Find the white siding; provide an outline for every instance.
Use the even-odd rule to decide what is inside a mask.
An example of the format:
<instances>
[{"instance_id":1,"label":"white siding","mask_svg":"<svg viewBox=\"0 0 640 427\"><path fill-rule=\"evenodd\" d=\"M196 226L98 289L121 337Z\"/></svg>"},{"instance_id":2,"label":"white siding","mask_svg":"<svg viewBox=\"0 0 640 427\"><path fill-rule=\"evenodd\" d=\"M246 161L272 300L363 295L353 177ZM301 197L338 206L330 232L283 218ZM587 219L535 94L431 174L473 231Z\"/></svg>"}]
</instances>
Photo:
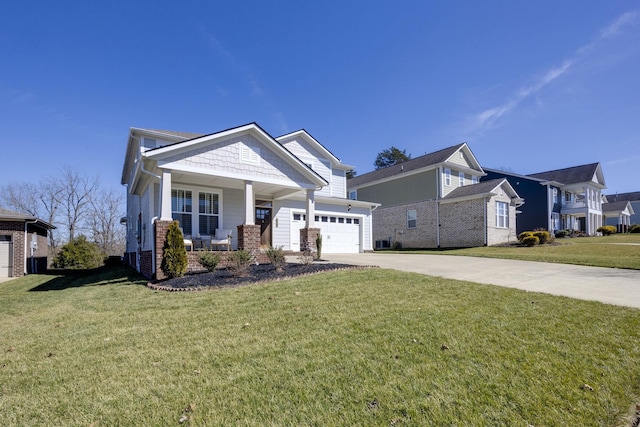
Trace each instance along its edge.
<instances>
[{"instance_id":1,"label":"white siding","mask_svg":"<svg viewBox=\"0 0 640 427\"><path fill-rule=\"evenodd\" d=\"M261 178L272 180L280 180L284 183L309 183L308 179L304 177L302 173L293 168L289 162L274 152L267 146L251 135L245 134L207 145L197 147L182 153L178 153L158 161L158 167L168 167L177 169L190 170L207 175L211 174L224 173L230 176L252 176L257 182ZM244 162L240 160L242 149L248 147L260 154L258 163Z\"/></svg>"},{"instance_id":2,"label":"white siding","mask_svg":"<svg viewBox=\"0 0 640 427\"><path fill-rule=\"evenodd\" d=\"M347 198L346 181L346 174L344 170L332 169L331 190L331 197Z\"/></svg>"},{"instance_id":3,"label":"white siding","mask_svg":"<svg viewBox=\"0 0 640 427\"><path fill-rule=\"evenodd\" d=\"M291 207L284 205L282 202L278 201L274 203L273 209L272 230L272 243L274 247L282 247L286 250L292 250L291 245L291 222L292 218Z\"/></svg>"},{"instance_id":4,"label":"white siding","mask_svg":"<svg viewBox=\"0 0 640 427\"><path fill-rule=\"evenodd\" d=\"M223 189L222 224L222 228L232 230L232 247L233 249L237 248L238 231L237 226L243 223L245 215L244 214L244 193L242 190L230 189Z\"/></svg>"}]
</instances>

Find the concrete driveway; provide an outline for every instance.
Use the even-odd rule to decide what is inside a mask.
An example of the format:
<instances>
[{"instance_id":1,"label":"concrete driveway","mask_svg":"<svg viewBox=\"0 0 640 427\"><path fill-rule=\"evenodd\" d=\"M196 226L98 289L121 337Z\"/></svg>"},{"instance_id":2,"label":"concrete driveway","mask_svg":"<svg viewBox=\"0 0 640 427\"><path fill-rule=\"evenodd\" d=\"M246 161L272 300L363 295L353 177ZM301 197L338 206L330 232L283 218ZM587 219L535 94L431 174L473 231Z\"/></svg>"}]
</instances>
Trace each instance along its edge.
<instances>
[{"instance_id":1,"label":"concrete driveway","mask_svg":"<svg viewBox=\"0 0 640 427\"><path fill-rule=\"evenodd\" d=\"M332 262L360 265L370 265L433 276L515 288L529 291L546 293L640 309L640 271L536 262L446 255L398 254L377 253L359 254L325 254L322 258Z\"/></svg>"}]
</instances>

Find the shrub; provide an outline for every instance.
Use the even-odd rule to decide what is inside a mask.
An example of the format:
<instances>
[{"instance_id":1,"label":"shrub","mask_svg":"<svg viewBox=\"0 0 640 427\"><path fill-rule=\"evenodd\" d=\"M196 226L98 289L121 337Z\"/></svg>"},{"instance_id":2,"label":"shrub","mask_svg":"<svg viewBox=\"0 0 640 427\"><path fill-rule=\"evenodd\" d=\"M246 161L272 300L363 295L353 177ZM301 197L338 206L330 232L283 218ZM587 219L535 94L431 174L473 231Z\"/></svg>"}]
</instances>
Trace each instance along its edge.
<instances>
[{"instance_id":1,"label":"shrub","mask_svg":"<svg viewBox=\"0 0 640 427\"><path fill-rule=\"evenodd\" d=\"M539 244L543 244L547 243L550 239L550 234L549 232L545 230L540 230L542 231L537 231L533 232L533 236L537 236L539 240Z\"/></svg>"},{"instance_id":2,"label":"shrub","mask_svg":"<svg viewBox=\"0 0 640 427\"><path fill-rule=\"evenodd\" d=\"M53 267L65 269L90 269L99 267L103 265L105 257L96 244L88 241L84 234L63 246L53 260Z\"/></svg>"},{"instance_id":3,"label":"shrub","mask_svg":"<svg viewBox=\"0 0 640 427\"><path fill-rule=\"evenodd\" d=\"M317 259L321 259L322 245L322 236L323 235L319 234L316 239L317 258Z\"/></svg>"},{"instance_id":4,"label":"shrub","mask_svg":"<svg viewBox=\"0 0 640 427\"><path fill-rule=\"evenodd\" d=\"M232 270L233 275L241 277L246 276L251 265L254 261L254 257L252 253L246 250L238 250L229 255L227 259L229 268Z\"/></svg>"},{"instance_id":5,"label":"shrub","mask_svg":"<svg viewBox=\"0 0 640 427\"><path fill-rule=\"evenodd\" d=\"M629 233L640 233L640 224L635 224L631 226L629 230Z\"/></svg>"},{"instance_id":6,"label":"shrub","mask_svg":"<svg viewBox=\"0 0 640 427\"><path fill-rule=\"evenodd\" d=\"M271 247L266 250L266 255L272 265L273 265L277 272L283 272L286 265L286 260L284 252L282 246L278 247Z\"/></svg>"},{"instance_id":7,"label":"shrub","mask_svg":"<svg viewBox=\"0 0 640 427\"><path fill-rule=\"evenodd\" d=\"M521 241L522 243L523 244L530 247L537 245L538 243L539 245L539 238L536 236L532 235L524 237Z\"/></svg>"},{"instance_id":8,"label":"shrub","mask_svg":"<svg viewBox=\"0 0 640 427\"><path fill-rule=\"evenodd\" d=\"M604 236L608 236L617 232L617 230L615 226L609 225L603 225L605 226L600 226L597 230L597 232L601 232Z\"/></svg>"},{"instance_id":9,"label":"shrub","mask_svg":"<svg viewBox=\"0 0 640 427\"><path fill-rule=\"evenodd\" d=\"M161 265L161 269L168 278L180 277L185 274L188 266L187 255L181 230L177 221L173 221L169 226L163 247L163 257Z\"/></svg>"},{"instance_id":10,"label":"shrub","mask_svg":"<svg viewBox=\"0 0 640 427\"><path fill-rule=\"evenodd\" d=\"M199 263L204 267L210 272L214 271L220 262L220 255L217 253L207 251L200 254Z\"/></svg>"},{"instance_id":11,"label":"shrub","mask_svg":"<svg viewBox=\"0 0 640 427\"><path fill-rule=\"evenodd\" d=\"M561 238L568 237L570 234L571 233L567 230L559 230L555 232L555 237L557 238Z\"/></svg>"},{"instance_id":12,"label":"shrub","mask_svg":"<svg viewBox=\"0 0 640 427\"><path fill-rule=\"evenodd\" d=\"M518 235L518 239L521 243L522 242L524 238L529 237L534 235L534 233L530 231L526 231L521 233Z\"/></svg>"},{"instance_id":13,"label":"shrub","mask_svg":"<svg viewBox=\"0 0 640 427\"><path fill-rule=\"evenodd\" d=\"M304 250L303 250L298 258L299 261L304 265L308 265L312 263L314 258L311 249L306 249Z\"/></svg>"}]
</instances>

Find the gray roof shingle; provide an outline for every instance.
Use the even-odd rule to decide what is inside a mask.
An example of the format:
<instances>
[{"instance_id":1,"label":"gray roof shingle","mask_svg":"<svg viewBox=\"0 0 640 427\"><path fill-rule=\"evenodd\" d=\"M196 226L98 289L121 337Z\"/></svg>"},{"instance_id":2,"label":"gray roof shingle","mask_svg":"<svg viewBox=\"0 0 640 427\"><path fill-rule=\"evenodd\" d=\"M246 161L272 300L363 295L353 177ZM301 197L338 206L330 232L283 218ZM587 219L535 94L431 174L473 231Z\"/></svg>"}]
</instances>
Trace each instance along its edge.
<instances>
[{"instance_id":1,"label":"gray roof shingle","mask_svg":"<svg viewBox=\"0 0 640 427\"><path fill-rule=\"evenodd\" d=\"M553 181L564 184L571 184L592 181L600 163L589 164L544 172L530 174L526 176L542 179L549 181Z\"/></svg>"},{"instance_id":2,"label":"gray roof shingle","mask_svg":"<svg viewBox=\"0 0 640 427\"><path fill-rule=\"evenodd\" d=\"M607 199L610 202L623 201L640 201L640 191L636 192L632 192L606 195Z\"/></svg>"},{"instance_id":3,"label":"gray roof shingle","mask_svg":"<svg viewBox=\"0 0 640 427\"><path fill-rule=\"evenodd\" d=\"M461 143L447 148L402 162L388 167L363 174L350 179L346 182L348 187L355 187L366 183L388 178L401 173L423 168L445 162L449 158L465 144Z\"/></svg>"},{"instance_id":4,"label":"gray roof shingle","mask_svg":"<svg viewBox=\"0 0 640 427\"><path fill-rule=\"evenodd\" d=\"M467 185L457 188L450 192L447 196L443 197L444 200L485 194L490 192L502 182L505 181L505 177L496 179L485 181L475 184Z\"/></svg>"}]
</instances>

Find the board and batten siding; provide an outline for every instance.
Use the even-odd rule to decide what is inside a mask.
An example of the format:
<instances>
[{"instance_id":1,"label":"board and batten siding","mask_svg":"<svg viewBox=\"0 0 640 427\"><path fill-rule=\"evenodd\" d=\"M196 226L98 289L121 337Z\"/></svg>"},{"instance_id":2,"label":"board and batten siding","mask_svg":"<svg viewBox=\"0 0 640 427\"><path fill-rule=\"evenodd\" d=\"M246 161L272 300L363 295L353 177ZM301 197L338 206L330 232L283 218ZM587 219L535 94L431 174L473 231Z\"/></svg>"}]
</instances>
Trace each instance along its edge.
<instances>
[{"instance_id":1,"label":"board and batten siding","mask_svg":"<svg viewBox=\"0 0 640 427\"><path fill-rule=\"evenodd\" d=\"M408 175L405 177L400 177L393 180L376 184L366 187L357 188L358 199L379 203L383 206L392 206L433 199L437 198L437 170L431 170L420 173Z\"/></svg>"}]
</instances>

